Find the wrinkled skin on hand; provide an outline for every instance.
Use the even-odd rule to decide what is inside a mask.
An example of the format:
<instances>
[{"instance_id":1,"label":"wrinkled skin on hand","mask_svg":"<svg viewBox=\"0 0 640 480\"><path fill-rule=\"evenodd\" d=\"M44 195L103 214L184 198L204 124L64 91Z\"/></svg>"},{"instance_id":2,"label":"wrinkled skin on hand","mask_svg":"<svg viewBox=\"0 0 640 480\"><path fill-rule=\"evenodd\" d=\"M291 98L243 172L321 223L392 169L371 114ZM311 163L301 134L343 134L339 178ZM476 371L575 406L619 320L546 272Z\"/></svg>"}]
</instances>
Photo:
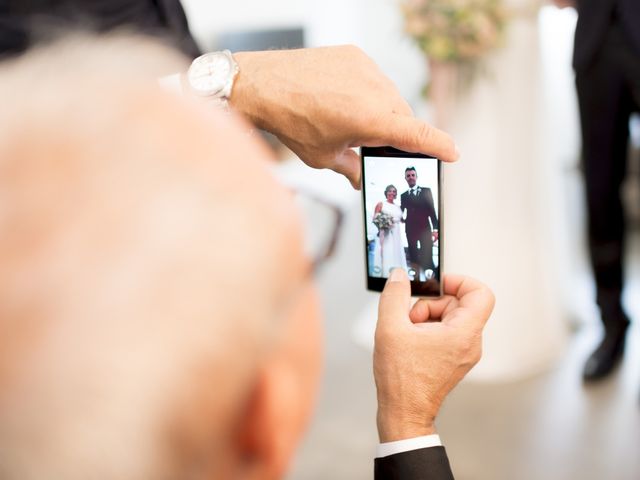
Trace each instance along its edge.
<instances>
[{"instance_id":1,"label":"wrinkled skin on hand","mask_svg":"<svg viewBox=\"0 0 640 480\"><path fill-rule=\"evenodd\" d=\"M309 166L316 168L329 168L347 177L355 189L360 188L360 160L352 147L390 145L403 150L433 155L444 161L456 161L458 154L454 142L447 134L414 117L411 109L392 83L363 51L353 45L305 49L258 52L244 52L233 54L241 68L230 99L233 107L258 127L274 134Z\"/></svg>"},{"instance_id":2,"label":"wrinkled skin on hand","mask_svg":"<svg viewBox=\"0 0 640 480\"><path fill-rule=\"evenodd\" d=\"M449 275L444 278L444 295L436 299L421 299L411 308L410 285L405 272L395 268L380 298L378 323L375 335L374 372L378 397L377 424L381 443L431 434L435 432L434 422L443 401L448 394L480 359L482 346L482 330L493 309L494 299L493 293L481 283L468 277Z\"/></svg>"}]
</instances>

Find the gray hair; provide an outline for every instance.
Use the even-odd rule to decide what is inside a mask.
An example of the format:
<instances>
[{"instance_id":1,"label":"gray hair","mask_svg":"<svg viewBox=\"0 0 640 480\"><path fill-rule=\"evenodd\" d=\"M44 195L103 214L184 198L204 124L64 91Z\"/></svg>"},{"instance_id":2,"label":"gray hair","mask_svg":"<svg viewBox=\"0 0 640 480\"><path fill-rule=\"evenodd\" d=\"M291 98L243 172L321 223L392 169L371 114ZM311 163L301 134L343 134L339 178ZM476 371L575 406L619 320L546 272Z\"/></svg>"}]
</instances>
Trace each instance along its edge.
<instances>
[{"instance_id":1,"label":"gray hair","mask_svg":"<svg viewBox=\"0 0 640 480\"><path fill-rule=\"evenodd\" d=\"M0 69L0 329L0 478L30 480L46 478L72 480L91 478L127 480L192 477L174 469L181 463L179 450L190 448L191 436L167 412L188 412L196 396L214 411L224 405L240 405L274 333L270 315L276 310L273 281L259 283L278 274L278 256L263 254L280 238L263 238L258 249L250 236L231 232L274 231L274 214L249 210L223 175L217 175L216 153L229 137L233 142L244 138L234 119L204 112L157 87L157 76L183 70L188 61L176 52L145 39L76 37L5 63ZM268 172L268 161L248 157L248 171ZM218 413L220 436L233 415ZM239 270L238 259L255 280L257 292ZM250 302L244 297L245 288L251 292ZM221 440L207 435L208 443Z\"/></svg>"}]
</instances>

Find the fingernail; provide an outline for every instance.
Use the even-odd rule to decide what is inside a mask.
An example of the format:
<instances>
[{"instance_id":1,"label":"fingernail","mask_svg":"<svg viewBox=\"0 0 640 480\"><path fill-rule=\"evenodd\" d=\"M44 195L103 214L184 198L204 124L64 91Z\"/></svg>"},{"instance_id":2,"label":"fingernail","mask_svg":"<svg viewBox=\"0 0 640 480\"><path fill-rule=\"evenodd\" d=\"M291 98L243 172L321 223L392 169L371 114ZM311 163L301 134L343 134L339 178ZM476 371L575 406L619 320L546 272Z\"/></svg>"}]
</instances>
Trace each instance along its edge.
<instances>
[{"instance_id":1,"label":"fingernail","mask_svg":"<svg viewBox=\"0 0 640 480\"><path fill-rule=\"evenodd\" d=\"M391 270L389 278L390 283L391 282L397 282L403 280L406 276L406 275L403 269L398 267L396 267Z\"/></svg>"}]
</instances>

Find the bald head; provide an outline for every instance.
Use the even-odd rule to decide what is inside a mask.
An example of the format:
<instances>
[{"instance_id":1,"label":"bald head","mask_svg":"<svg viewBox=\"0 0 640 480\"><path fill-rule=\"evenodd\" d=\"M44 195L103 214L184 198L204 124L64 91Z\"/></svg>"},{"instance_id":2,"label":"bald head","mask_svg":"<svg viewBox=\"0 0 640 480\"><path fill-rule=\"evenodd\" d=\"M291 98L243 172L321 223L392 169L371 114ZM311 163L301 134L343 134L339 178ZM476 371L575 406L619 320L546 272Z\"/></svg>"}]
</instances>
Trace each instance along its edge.
<instances>
[{"instance_id":1,"label":"bald head","mask_svg":"<svg viewBox=\"0 0 640 480\"><path fill-rule=\"evenodd\" d=\"M0 445L2 478L164 478L217 461L214 450L200 451L204 444L222 453L237 424L260 362L272 347L281 311L304 269L298 220L288 192L269 175L269 153L245 135L241 121L202 108L160 91L154 77L183 68L185 61L171 52L139 40L84 40L33 53L2 68L0 75L0 279ZM242 190L237 189L236 172L242 170Z\"/></svg>"}]
</instances>

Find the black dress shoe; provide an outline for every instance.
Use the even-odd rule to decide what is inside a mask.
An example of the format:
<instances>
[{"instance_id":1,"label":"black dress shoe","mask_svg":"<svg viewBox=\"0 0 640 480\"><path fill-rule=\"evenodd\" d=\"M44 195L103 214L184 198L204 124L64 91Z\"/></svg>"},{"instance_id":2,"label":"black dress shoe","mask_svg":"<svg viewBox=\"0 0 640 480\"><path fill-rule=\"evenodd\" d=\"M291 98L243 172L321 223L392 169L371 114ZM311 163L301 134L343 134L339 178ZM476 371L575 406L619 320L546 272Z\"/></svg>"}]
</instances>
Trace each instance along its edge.
<instances>
[{"instance_id":1,"label":"black dress shoe","mask_svg":"<svg viewBox=\"0 0 640 480\"><path fill-rule=\"evenodd\" d=\"M606 329L604 338L588 359L583 370L583 379L586 381L592 381L604 378L610 373L619 362L622 357L624 350L626 333L629 323L628 319L625 317L614 327L610 327Z\"/></svg>"}]
</instances>

